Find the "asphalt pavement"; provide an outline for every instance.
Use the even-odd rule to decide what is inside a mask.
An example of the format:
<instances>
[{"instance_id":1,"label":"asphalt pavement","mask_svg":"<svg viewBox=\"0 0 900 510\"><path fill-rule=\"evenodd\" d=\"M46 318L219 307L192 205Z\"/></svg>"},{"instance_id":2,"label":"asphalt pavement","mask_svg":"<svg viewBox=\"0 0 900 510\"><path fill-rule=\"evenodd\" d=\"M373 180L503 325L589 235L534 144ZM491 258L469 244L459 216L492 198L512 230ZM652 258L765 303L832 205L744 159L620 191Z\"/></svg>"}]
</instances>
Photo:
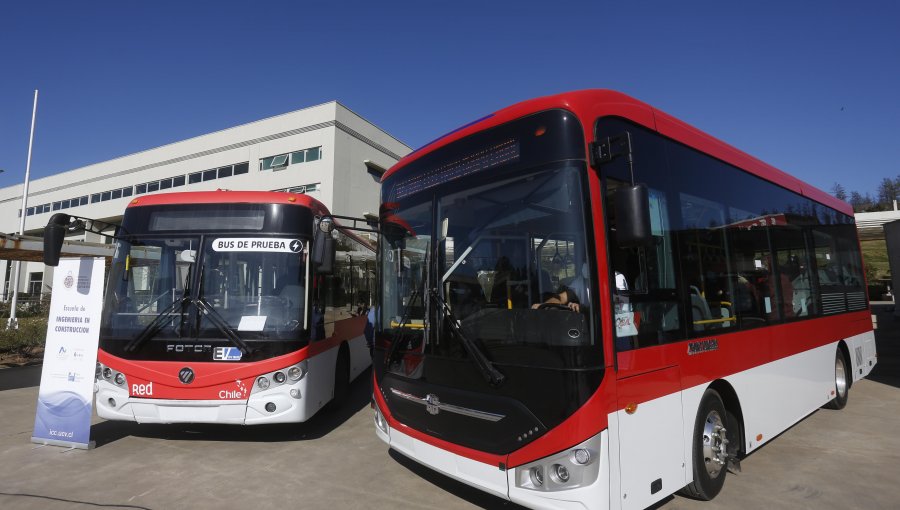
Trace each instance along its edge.
<instances>
[{"instance_id":1,"label":"asphalt pavement","mask_svg":"<svg viewBox=\"0 0 900 510\"><path fill-rule=\"evenodd\" d=\"M88 509L92 508L165 509L299 508L304 509L423 509L520 508L424 468L390 450L375 437L369 406L369 371L354 382L346 404L319 414L307 423L264 427L204 425L141 425L96 419L91 432L97 448L86 451L30 443L40 367L0 369L0 509ZM892 317L893 306L877 305L879 362L868 379L852 386L848 405L843 411L819 410L743 460L741 474L729 475L722 493L712 502L699 502L674 495L655 507L666 510L699 509L900 509L900 375L900 322Z\"/></svg>"}]
</instances>

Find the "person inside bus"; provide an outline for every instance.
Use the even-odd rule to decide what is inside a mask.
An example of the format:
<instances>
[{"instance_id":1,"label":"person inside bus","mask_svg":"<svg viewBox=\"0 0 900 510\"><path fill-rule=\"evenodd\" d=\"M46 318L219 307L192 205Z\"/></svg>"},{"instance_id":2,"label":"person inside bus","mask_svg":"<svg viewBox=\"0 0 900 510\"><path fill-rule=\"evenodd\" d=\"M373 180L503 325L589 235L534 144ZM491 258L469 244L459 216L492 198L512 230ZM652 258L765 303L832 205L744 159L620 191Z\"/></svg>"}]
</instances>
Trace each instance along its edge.
<instances>
[{"instance_id":1,"label":"person inside bus","mask_svg":"<svg viewBox=\"0 0 900 510\"><path fill-rule=\"evenodd\" d=\"M564 306L575 312L580 312L582 304L587 305L586 301L587 295L587 280L588 268L587 263L580 263L581 270L572 280L565 284L561 284L557 291L548 296L543 302L532 305L532 309L537 309L546 304L554 304Z\"/></svg>"}]
</instances>

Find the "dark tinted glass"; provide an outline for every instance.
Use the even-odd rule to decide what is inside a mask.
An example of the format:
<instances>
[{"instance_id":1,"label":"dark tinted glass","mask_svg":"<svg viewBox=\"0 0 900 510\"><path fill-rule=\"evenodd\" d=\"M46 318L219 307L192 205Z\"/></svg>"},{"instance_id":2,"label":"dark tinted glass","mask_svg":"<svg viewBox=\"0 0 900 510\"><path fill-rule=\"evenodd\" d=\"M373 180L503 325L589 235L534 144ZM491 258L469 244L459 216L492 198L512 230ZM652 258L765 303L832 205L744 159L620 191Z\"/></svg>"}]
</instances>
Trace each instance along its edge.
<instances>
[{"instance_id":1,"label":"dark tinted glass","mask_svg":"<svg viewBox=\"0 0 900 510\"><path fill-rule=\"evenodd\" d=\"M772 324L787 320L866 308L860 257L852 218L751 174L618 118L599 119L596 134L601 139L629 132L632 138L635 182L649 186L653 243L644 247L619 247L616 237L615 188L631 184L631 174L623 157L603 165L609 244L614 294L617 347L626 349Z\"/></svg>"}]
</instances>

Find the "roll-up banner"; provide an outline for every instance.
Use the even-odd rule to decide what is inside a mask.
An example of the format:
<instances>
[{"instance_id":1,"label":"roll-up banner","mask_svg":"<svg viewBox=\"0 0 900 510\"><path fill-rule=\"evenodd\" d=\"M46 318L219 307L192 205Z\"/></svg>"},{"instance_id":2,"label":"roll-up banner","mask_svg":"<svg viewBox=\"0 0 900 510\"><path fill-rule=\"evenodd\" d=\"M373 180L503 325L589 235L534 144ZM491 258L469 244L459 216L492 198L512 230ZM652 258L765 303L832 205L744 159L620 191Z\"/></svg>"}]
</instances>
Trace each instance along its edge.
<instances>
[{"instance_id":1,"label":"roll-up banner","mask_svg":"<svg viewBox=\"0 0 900 510\"><path fill-rule=\"evenodd\" d=\"M99 335L105 266L105 258L62 258L54 273L51 301L42 372L32 442L86 449L90 447L90 432L95 372Z\"/></svg>"}]
</instances>

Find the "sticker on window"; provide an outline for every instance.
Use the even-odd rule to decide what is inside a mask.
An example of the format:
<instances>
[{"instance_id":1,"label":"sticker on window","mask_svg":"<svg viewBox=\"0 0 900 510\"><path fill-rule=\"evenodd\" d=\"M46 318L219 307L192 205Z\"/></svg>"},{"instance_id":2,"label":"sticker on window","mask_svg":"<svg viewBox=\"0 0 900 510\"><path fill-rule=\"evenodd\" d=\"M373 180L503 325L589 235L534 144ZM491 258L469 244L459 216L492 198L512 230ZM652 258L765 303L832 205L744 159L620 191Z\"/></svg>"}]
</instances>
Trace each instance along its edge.
<instances>
[{"instance_id":1,"label":"sticker on window","mask_svg":"<svg viewBox=\"0 0 900 510\"><path fill-rule=\"evenodd\" d=\"M266 323L267 316L242 316L241 320L238 327L238 331L263 331Z\"/></svg>"},{"instance_id":2,"label":"sticker on window","mask_svg":"<svg viewBox=\"0 0 900 510\"><path fill-rule=\"evenodd\" d=\"M295 253L300 254L303 250L303 244L301 240L297 239L273 238L218 238L212 241L212 249L217 252L264 252Z\"/></svg>"}]
</instances>

